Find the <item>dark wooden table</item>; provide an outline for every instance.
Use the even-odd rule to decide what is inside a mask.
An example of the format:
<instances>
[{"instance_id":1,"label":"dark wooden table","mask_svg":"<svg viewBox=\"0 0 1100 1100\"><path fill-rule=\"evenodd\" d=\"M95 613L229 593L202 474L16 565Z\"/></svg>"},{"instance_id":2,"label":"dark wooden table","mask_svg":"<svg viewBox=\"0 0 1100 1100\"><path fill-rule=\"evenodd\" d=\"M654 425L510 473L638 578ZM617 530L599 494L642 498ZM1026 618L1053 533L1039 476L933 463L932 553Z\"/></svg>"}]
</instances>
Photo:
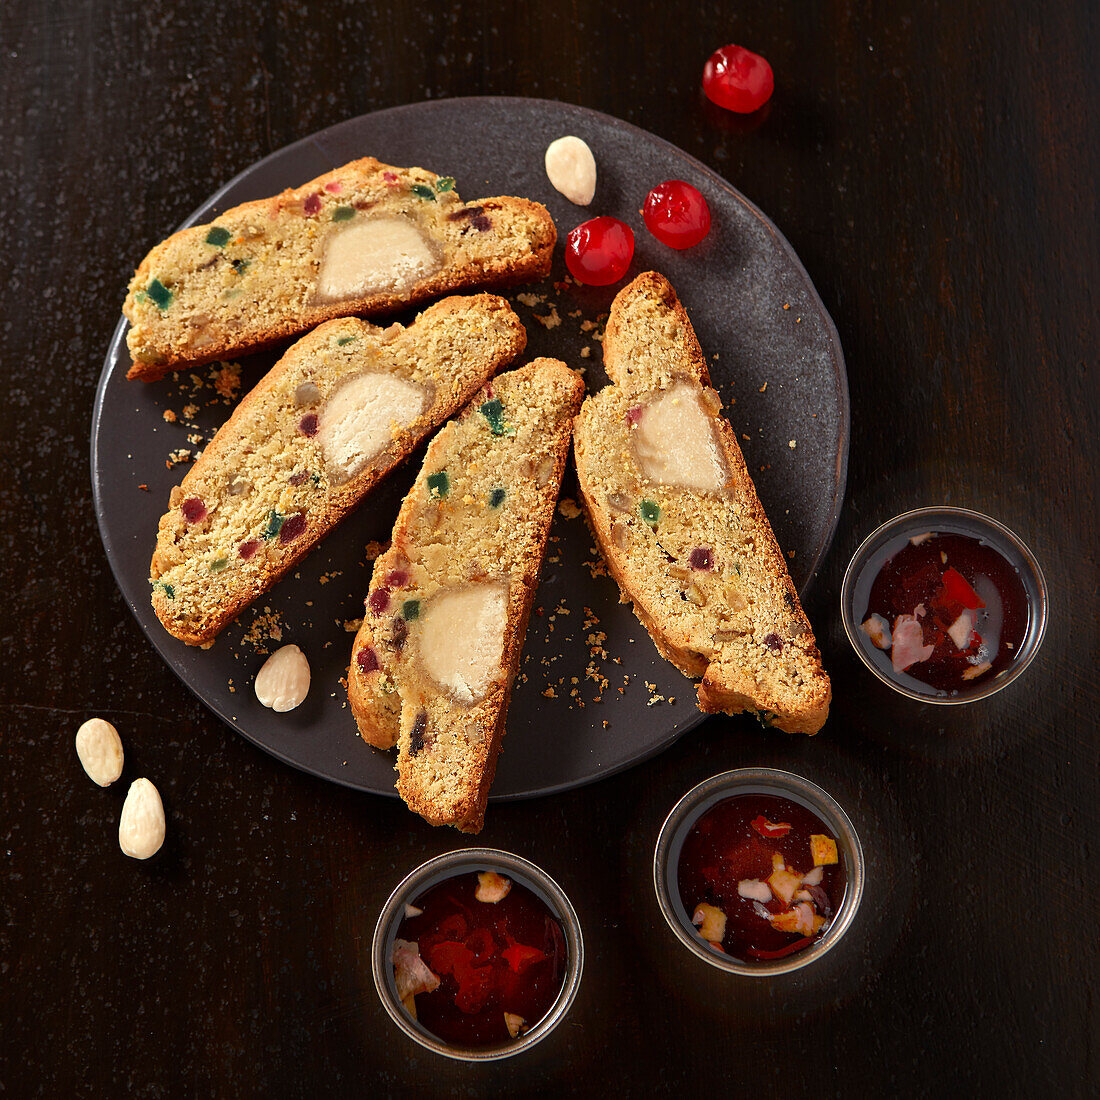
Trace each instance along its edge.
<instances>
[{"instance_id":1,"label":"dark wooden table","mask_svg":"<svg viewBox=\"0 0 1100 1100\"><path fill-rule=\"evenodd\" d=\"M1100 26L1092 0L868 4L799 2L546 4L119 2L0 4L0 274L3 280L0 514L4 603L0 825L0 1091L4 1096L623 1095L1087 1096L1100 1088L1097 1047L1097 505L1098 65ZM543 864L570 892L584 926L589 956L580 995L566 1023L531 1054L483 1068L445 1062L406 1042L382 1012L369 975L369 941L378 909L400 876L427 857L471 841L419 823L398 802L361 795L297 774L233 735L188 694L142 636L115 589L92 516L87 451L92 394L131 268L144 251L228 177L273 149L339 120L403 102L473 93L543 96L591 106L648 128L705 161L761 205L796 247L836 321L847 354L853 418L848 496L835 543L807 600L836 693L829 725L814 741L763 733L751 719L712 719L648 764L572 794L492 808L481 840ZM649 879L658 824L681 793L709 774L750 762L783 765L815 779L847 806L863 836L871 872L854 947L788 981L749 987L695 963L662 924ZM978 706L943 710L895 699L859 665L841 631L837 603L842 569L863 534L904 507L946 501L998 516L1031 543L1051 583L1051 622L1041 655L1020 682ZM124 730L128 777L156 776L170 812L167 852L151 867L122 858L114 837L125 784L102 793L81 774L71 744L76 725L98 714ZM707 53L732 40L765 53L778 82L767 116L747 123L708 110L698 91Z\"/></svg>"}]
</instances>

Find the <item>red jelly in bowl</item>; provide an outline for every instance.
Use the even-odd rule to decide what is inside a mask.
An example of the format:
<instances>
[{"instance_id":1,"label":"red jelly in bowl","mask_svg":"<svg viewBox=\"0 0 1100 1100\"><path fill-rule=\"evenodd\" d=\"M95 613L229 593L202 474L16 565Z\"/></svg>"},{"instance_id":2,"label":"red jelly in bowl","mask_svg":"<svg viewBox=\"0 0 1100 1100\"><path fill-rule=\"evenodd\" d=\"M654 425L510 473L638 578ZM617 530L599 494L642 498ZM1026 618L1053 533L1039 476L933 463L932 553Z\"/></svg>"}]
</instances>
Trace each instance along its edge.
<instances>
[{"instance_id":1,"label":"red jelly in bowl","mask_svg":"<svg viewBox=\"0 0 1100 1100\"><path fill-rule=\"evenodd\" d=\"M555 1003L564 983L567 966L566 938L561 927L545 903L522 884L500 873L490 871L457 875L439 882L407 905L394 942L393 959L398 992L410 991L401 999L421 1025L444 1042L459 1047L497 1047L512 1042L539 1023Z\"/></svg>"},{"instance_id":2,"label":"red jelly in bowl","mask_svg":"<svg viewBox=\"0 0 1100 1100\"><path fill-rule=\"evenodd\" d=\"M700 935L714 950L745 960L775 960L803 950L826 932L845 892L836 839L824 821L808 808L787 798L767 793L745 793L716 802L695 821L684 840L678 861L677 876L680 899Z\"/></svg>"}]
</instances>

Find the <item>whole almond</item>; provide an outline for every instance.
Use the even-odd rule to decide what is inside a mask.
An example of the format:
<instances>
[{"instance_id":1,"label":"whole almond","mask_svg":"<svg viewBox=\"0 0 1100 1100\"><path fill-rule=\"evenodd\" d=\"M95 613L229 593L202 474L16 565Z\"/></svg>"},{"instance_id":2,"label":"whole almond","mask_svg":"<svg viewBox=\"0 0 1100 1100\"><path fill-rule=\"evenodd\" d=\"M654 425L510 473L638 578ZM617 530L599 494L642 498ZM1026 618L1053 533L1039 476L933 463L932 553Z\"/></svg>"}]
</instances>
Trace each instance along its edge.
<instances>
[{"instance_id":1,"label":"whole almond","mask_svg":"<svg viewBox=\"0 0 1100 1100\"><path fill-rule=\"evenodd\" d=\"M286 712L295 708L303 702L309 690L311 676L308 660L297 645L290 644L282 647L270 656L257 674L255 682L255 693L260 703L278 712Z\"/></svg>"},{"instance_id":2,"label":"whole almond","mask_svg":"<svg viewBox=\"0 0 1100 1100\"><path fill-rule=\"evenodd\" d=\"M545 170L552 185L570 201L578 205L589 205L594 195L596 180L596 164L590 148L582 139L570 135L555 140L548 147L545 154Z\"/></svg>"},{"instance_id":3,"label":"whole almond","mask_svg":"<svg viewBox=\"0 0 1100 1100\"><path fill-rule=\"evenodd\" d=\"M119 824L119 845L124 854L136 859L148 859L159 851L165 839L166 825L162 801L156 788L147 778L139 778L131 784L124 803Z\"/></svg>"},{"instance_id":4,"label":"whole almond","mask_svg":"<svg viewBox=\"0 0 1100 1100\"><path fill-rule=\"evenodd\" d=\"M121 740L115 727L104 719L92 718L83 723L76 732L75 743L77 755L85 771L94 782L103 787L108 786L120 777L123 769L124 757Z\"/></svg>"}]
</instances>

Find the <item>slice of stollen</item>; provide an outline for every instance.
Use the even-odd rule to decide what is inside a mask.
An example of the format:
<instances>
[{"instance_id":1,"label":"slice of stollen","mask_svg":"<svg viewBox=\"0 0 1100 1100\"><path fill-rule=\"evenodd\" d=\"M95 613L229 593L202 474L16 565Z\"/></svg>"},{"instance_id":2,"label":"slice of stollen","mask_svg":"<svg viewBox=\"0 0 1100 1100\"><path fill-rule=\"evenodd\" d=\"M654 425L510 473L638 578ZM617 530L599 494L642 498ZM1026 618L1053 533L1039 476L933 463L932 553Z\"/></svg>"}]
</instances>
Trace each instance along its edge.
<instances>
[{"instance_id":1,"label":"slice of stollen","mask_svg":"<svg viewBox=\"0 0 1100 1100\"><path fill-rule=\"evenodd\" d=\"M376 560L363 623L354 642L348 680L350 705L364 739L378 748L399 747L397 789L410 808L434 825L449 824L465 832L480 832L503 732L512 682L516 674L568 450L573 421L585 392L581 377L557 360L542 359L497 377L430 444L420 475L398 514L390 549Z\"/></svg>"},{"instance_id":2,"label":"slice of stollen","mask_svg":"<svg viewBox=\"0 0 1100 1100\"><path fill-rule=\"evenodd\" d=\"M181 230L153 248L141 263L129 287L123 311L131 326L126 339L134 362L127 377L153 381L169 371L239 355L297 335L326 320L349 315L380 316L456 290L503 287L548 276L557 230L544 207L529 200L505 196L462 203L453 180L418 168L395 168L368 157L347 164L293 190L228 209L209 224Z\"/></svg>"},{"instance_id":3,"label":"slice of stollen","mask_svg":"<svg viewBox=\"0 0 1100 1100\"><path fill-rule=\"evenodd\" d=\"M195 646L209 642L246 606L279 579L364 498L371 488L526 346L526 331L506 301L491 294L448 298L428 308L407 328L395 324L384 330L353 317L327 322L293 345L238 406L170 496L169 510L161 519L151 567L152 605L167 631Z\"/></svg>"},{"instance_id":4,"label":"slice of stollen","mask_svg":"<svg viewBox=\"0 0 1100 1100\"><path fill-rule=\"evenodd\" d=\"M698 687L699 708L709 712L754 710L765 722L789 732L816 733L826 720L831 692L810 627L732 431L723 416L692 326L671 285L652 271L638 277L615 297L606 328L603 362L613 384L587 399L577 420L574 445L582 502L608 567L662 654L690 677L703 677Z\"/></svg>"}]
</instances>

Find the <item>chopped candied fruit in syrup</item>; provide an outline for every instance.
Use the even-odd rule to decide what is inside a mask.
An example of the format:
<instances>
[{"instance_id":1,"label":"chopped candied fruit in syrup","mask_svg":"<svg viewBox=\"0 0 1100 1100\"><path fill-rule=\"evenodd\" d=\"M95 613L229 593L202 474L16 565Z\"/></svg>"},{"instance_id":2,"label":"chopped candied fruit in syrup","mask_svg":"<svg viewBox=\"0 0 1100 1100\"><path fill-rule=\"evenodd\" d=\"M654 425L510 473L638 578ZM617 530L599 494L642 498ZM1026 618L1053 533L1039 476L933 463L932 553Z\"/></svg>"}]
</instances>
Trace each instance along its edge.
<instances>
[{"instance_id":1,"label":"chopped candied fruit in syrup","mask_svg":"<svg viewBox=\"0 0 1100 1100\"><path fill-rule=\"evenodd\" d=\"M449 1043L477 1046L499 1046L517 1037L508 1030L506 1014L534 1024L548 1012L562 985L565 968L565 942L563 932L542 901L517 882L497 903L489 904L476 901L477 873L469 873L439 883L418 899L397 934L419 944L421 955L440 981L440 987L417 995L415 1006L419 1024Z\"/></svg>"}]
</instances>

